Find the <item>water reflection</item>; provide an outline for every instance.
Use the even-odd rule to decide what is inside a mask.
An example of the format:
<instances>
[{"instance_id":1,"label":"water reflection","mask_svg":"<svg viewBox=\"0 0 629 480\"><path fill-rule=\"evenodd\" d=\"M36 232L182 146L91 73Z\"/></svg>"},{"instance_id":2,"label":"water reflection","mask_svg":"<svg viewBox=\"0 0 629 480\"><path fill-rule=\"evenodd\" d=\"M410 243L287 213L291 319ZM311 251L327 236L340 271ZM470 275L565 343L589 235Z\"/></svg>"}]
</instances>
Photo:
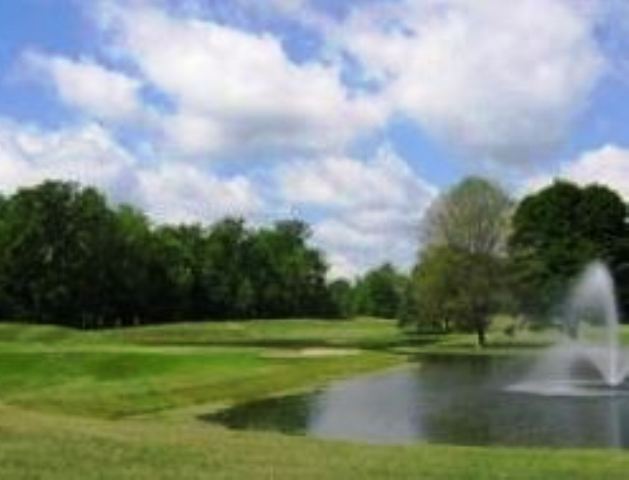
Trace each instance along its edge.
<instances>
[{"instance_id":1,"label":"water reflection","mask_svg":"<svg viewBox=\"0 0 629 480\"><path fill-rule=\"evenodd\" d=\"M629 444L629 396L577 397L542 397L507 391L507 387L523 374L528 365L525 361L509 361L475 357L466 357L455 360L434 359L417 366L357 378L333 384L328 388L314 393L282 397L244 405L202 418L240 429L274 430L330 438L356 440L374 443L407 443L417 441L471 445L489 445L594 446L612 448L626 448Z\"/></svg>"}]
</instances>

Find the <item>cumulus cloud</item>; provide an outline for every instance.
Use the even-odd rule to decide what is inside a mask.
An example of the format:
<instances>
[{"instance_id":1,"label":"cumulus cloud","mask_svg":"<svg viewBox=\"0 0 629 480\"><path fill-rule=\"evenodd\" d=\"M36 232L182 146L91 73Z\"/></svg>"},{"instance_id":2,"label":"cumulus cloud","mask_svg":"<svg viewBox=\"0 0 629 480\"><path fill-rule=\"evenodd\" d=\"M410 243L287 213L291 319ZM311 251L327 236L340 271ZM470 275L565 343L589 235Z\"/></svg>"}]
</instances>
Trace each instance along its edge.
<instances>
[{"instance_id":1,"label":"cumulus cloud","mask_svg":"<svg viewBox=\"0 0 629 480\"><path fill-rule=\"evenodd\" d=\"M86 59L75 60L61 56L47 54L35 51L29 51L23 55L22 63L41 80L50 79L55 90L62 102L71 107L77 108L97 118L105 120L129 120L139 115L142 109L139 93L141 82L123 73L108 69L92 60Z\"/></svg>"},{"instance_id":2,"label":"cumulus cloud","mask_svg":"<svg viewBox=\"0 0 629 480\"><path fill-rule=\"evenodd\" d=\"M291 204L316 207L325 212L326 217L313 226L315 243L329 252L332 269L331 275L351 277L371 266L386 261L391 261L407 267L414 258L417 248L417 231L419 222L426 208L436 194L436 189L418 176L405 161L388 148L383 148L373 159L362 161L347 157L328 157L323 159L306 161L281 167L278 174L280 190L284 199Z\"/></svg>"},{"instance_id":3,"label":"cumulus cloud","mask_svg":"<svg viewBox=\"0 0 629 480\"><path fill-rule=\"evenodd\" d=\"M139 176L139 189L148 213L157 220L171 222L211 222L226 216L247 216L255 213L261 206L261 202L250 181L242 175L224 179L203 171L192 165L181 163L164 163L155 169L143 171Z\"/></svg>"},{"instance_id":4,"label":"cumulus cloud","mask_svg":"<svg viewBox=\"0 0 629 480\"><path fill-rule=\"evenodd\" d=\"M5 121L0 121L0 191L11 193L20 187L36 185L47 179L76 181L84 185L95 186L107 193L114 201L134 203L147 211L154 220L162 222L211 222L228 215L253 215L261 206L261 202L250 181L244 176L221 177L194 165L166 162L151 166L144 165L114 139L106 129L96 123L54 131L46 131Z\"/></svg>"},{"instance_id":5,"label":"cumulus cloud","mask_svg":"<svg viewBox=\"0 0 629 480\"><path fill-rule=\"evenodd\" d=\"M173 100L177 110L174 117L165 119L164 127L169 138L189 153L219 153L231 149L271 149L313 151L341 148L359 133L381 123L384 117L379 103L350 93L343 84L337 67L317 61L295 63L287 56L278 38L268 33L254 33L189 16L168 15L165 11L150 7L122 8L111 6L104 10L101 21L107 31L111 33L116 50L140 69L146 81Z\"/></svg>"},{"instance_id":6,"label":"cumulus cloud","mask_svg":"<svg viewBox=\"0 0 629 480\"><path fill-rule=\"evenodd\" d=\"M524 0L513 2L486 0L426 0L419 2L406 1L389 3L370 9L359 9L338 29L338 42L361 61L369 73L383 84L384 95L393 107L413 118L430 133L474 158L502 164L513 164L541 160L564 140L572 122L586 104L588 96L604 71L605 64L595 38L596 15L580 3L561 0Z\"/></svg>"},{"instance_id":7,"label":"cumulus cloud","mask_svg":"<svg viewBox=\"0 0 629 480\"><path fill-rule=\"evenodd\" d=\"M555 175L544 175L538 176L528 181L525 186L526 192L531 192L548 185L556 178L566 179L581 185L596 183L608 186L623 196L625 200L629 201L629 149L612 144L608 144L596 149L584 153L574 161L563 165L559 168Z\"/></svg>"},{"instance_id":8,"label":"cumulus cloud","mask_svg":"<svg viewBox=\"0 0 629 480\"><path fill-rule=\"evenodd\" d=\"M98 187L107 191L115 198L125 197L127 192L134 182L135 159L111 137L107 131L97 124L91 124L54 131L43 131L34 127L23 126L4 120L0 124L0 189L5 192L13 192L17 187L34 185L48 179L70 180Z\"/></svg>"}]
</instances>

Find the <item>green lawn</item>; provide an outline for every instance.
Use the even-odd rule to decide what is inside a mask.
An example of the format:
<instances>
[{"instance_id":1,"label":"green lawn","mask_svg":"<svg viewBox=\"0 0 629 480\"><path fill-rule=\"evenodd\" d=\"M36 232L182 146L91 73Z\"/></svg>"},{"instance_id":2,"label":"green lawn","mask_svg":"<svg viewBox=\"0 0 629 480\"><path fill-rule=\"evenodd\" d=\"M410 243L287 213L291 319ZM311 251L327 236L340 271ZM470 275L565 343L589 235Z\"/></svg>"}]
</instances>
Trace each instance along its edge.
<instances>
[{"instance_id":1,"label":"green lawn","mask_svg":"<svg viewBox=\"0 0 629 480\"><path fill-rule=\"evenodd\" d=\"M185 324L99 332L81 332L55 327L24 326L4 324L0 328L0 402L36 410L111 418L115 418L197 405L219 406L312 386L333 378L389 366L401 362L400 356L381 350L352 350L341 356L310 356L307 347L329 347L337 340L345 338L343 345L359 345L364 342L404 340L391 323L373 320L351 322L297 321L286 321Z\"/></svg>"},{"instance_id":2,"label":"green lawn","mask_svg":"<svg viewBox=\"0 0 629 480\"><path fill-rule=\"evenodd\" d=\"M80 332L54 327L0 324L0 478L100 479L209 478L307 478L538 479L627 478L629 456L621 452L597 451L473 448L426 445L391 447L324 441L269 433L235 432L195 421L195 414L241 401L308 388L331 379L398 364L417 352L432 353L478 352L470 335L454 335L445 337L404 335L390 321L363 319L351 321L288 320L186 324L95 332ZM522 333L511 339L498 328L488 336L492 345L486 353L526 352L549 341L549 334Z\"/></svg>"}]
</instances>

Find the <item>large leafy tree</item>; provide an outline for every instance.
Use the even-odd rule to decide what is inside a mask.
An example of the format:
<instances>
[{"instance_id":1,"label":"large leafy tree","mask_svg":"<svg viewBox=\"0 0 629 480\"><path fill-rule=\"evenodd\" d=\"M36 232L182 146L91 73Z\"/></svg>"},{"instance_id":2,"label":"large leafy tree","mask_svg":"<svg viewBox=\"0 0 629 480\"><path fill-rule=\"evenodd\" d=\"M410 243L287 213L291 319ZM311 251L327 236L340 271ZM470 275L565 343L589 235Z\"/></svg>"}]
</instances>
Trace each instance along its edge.
<instances>
[{"instance_id":1,"label":"large leafy tree","mask_svg":"<svg viewBox=\"0 0 629 480\"><path fill-rule=\"evenodd\" d=\"M512 202L499 186L486 179L479 177L468 177L436 199L429 208L422 225L421 234L425 246L444 246L472 254L498 255L504 248L505 240L510 213L512 208Z\"/></svg>"},{"instance_id":2,"label":"large leafy tree","mask_svg":"<svg viewBox=\"0 0 629 480\"><path fill-rule=\"evenodd\" d=\"M622 261L627 235L626 219L627 209L620 196L605 186L593 185L583 187L564 181L557 181L552 185L526 197L519 205L513 217L511 234L509 240L509 249L521 310L538 320L546 319L552 309L561 306L563 298L572 281L588 262L596 259L605 261L610 265L618 277L622 277L623 266Z\"/></svg>"},{"instance_id":3,"label":"large leafy tree","mask_svg":"<svg viewBox=\"0 0 629 480\"><path fill-rule=\"evenodd\" d=\"M74 325L83 327L98 326L109 313L110 307L103 292L107 282L107 265L111 258L109 249L114 230L113 217L103 197L92 188L82 189L71 183L47 182L38 187L21 190L8 201L4 208L0 239L0 267L7 293L19 307L20 312L42 321L61 318Z\"/></svg>"},{"instance_id":4,"label":"large leafy tree","mask_svg":"<svg viewBox=\"0 0 629 480\"><path fill-rule=\"evenodd\" d=\"M427 330L447 332L455 329L477 333L479 346L484 346L486 342L486 331L490 323L491 314L505 306L505 262L503 258L486 254L472 253L446 246L441 247L431 247L424 252L422 260L413 272L409 293L412 306L411 315L407 312L403 320L416 325L419 330Z\"/></svg>"},{"instance_id":5,"label":"large leafy tree","mask_svg":"<svg viewBox=\"0 0 629 480\"><path fill-rule=\"evenodd\" d=\"M477 333L479 345L484 346L487 328L492 314L499 310L504 296L504 244L512 202L500 187L487 180L477 177L469 177L456 185L436 200L427 213L422 229L422 236L425 247L407 290L406 310L403 314L403 320L421 325L426 323L448 329L452 327Z\"/></svg>"}]
</instances>

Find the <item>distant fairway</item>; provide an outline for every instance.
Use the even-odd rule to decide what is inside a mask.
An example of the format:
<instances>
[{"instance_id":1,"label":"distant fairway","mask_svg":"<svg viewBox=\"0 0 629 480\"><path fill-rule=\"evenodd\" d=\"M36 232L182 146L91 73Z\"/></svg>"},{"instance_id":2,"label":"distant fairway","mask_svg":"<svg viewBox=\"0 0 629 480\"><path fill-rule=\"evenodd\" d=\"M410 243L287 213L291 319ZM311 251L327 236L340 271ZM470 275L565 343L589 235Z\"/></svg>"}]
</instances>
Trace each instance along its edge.
<instances>
[{"instance_id":1,"label":"distant fairway","mask_svg":"<svg viewBox=\"0 0 629 480\"><path fill-rule=\"evenodd\" d=\"M0 478L96 479L211 478L339 478L531 479L627 478L629 457L622 453L435 446L387 447L324 441L267 433L234 432L197 421L195 415L237 402L311 387L336 378L399 364L417 351L460 352L473 350L474 339L465 335L446 337L407 337L390 321L365 319L350 321L291 320L186 324L95 332L81 332L55 327L0 324ZM513 341L497 331L490 354L527 350L548 340L546 335L524 334Z\"/></svg>"}]
</instances>

